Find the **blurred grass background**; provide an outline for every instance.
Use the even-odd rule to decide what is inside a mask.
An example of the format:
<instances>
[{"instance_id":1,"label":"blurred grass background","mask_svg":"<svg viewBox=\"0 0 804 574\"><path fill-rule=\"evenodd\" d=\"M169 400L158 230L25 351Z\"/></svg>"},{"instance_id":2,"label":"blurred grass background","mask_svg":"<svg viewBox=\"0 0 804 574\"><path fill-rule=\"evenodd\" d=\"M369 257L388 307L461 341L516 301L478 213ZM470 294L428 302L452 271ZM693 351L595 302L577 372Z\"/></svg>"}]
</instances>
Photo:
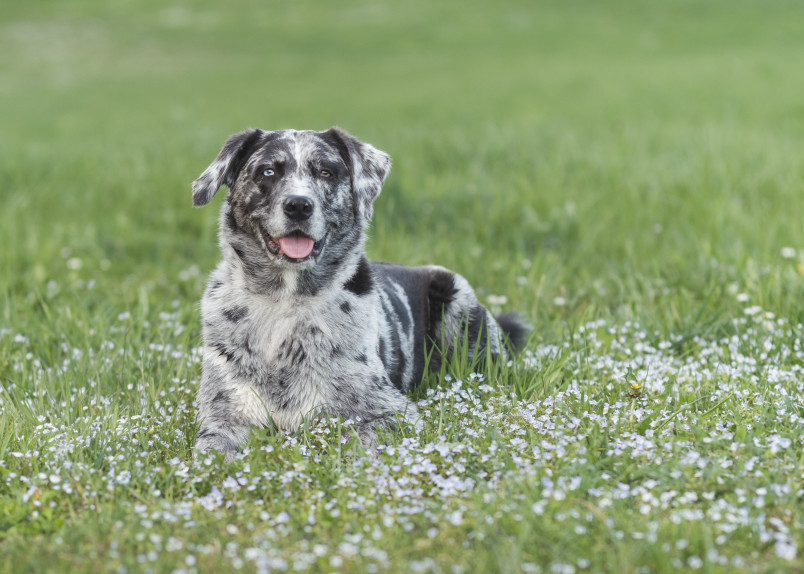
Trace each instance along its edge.
<instances>
[{"instance_id":1,"label":"blurred grass background","mask_svg":"<svg viewBox=\"0 0 804 574\"><path fill-rule=\"evenodd\" d=\"M206 276L220 257L215 237L222 192L204 209L192 209L190 183L213 159L228 135L248 127L325 129L335 123L391 154L395 164L376 206L369 256L406 264L439 263L464 274L494 308L522 311L536 325L534 349L565 348L583 358L583 343L568 336L576 326L597 318L630 332L677 343L679 357L708 352L707 344L684 344L698 334L707 342L736 326L735 318L767 311L794 324L804 321L802 210L804 175L804 5L786 0L550 1L279 1L31 0L0 2L0 387L0 555L0 571L90 571L127 563L132 571L143 568L131 545L117 562L110 544L146 536L137 506L184 502L225 480L229 466L192 467L203 483L196 487L177 482L166 460L188 462L195 431L190 397L201 371L190 351L200 343L198 305ZM518 570L523 561L591 556L611 571L674 570L668 556L643 539L614 540L606 525L582 535L530 511L542 489L514 477L506 489L533 491L505 510L528 515L523 523L467 522L428 542L422 530L395 539L391 569L426 551L447 566L467 532L488 536L483 547L459 558L468 570ZM774 402L770 375L743 380L744 405L698 403L722 383L720 371L691 388L688 406L707 410L673 441L674 454L692 448L738 461L734 483L751 490L794 474L762 446L769 433L795 434L795 418L779 422L794 400ZM95 437L68 455L81 496L59 496L43 486L41 519L30 520L28 475L45 485L55 465L52 450L35 454L45 422L68 438ZM608 438L631 428L615 426L594 432L580 472L573 457L554 463L559 477L582 472L591 485L609 479ZM724 487L688 481L687 468L669 455L660 469L629 459L614 480L637 481L654 472L665 490L718 490ZM556 393L577 376L559 360L537 369L512 387L525 401ZM788 566L751 525L723 551L750 554L756 570L779 571ZM208 514L194 528L161 524L159 532L191 541L225 542L220 514ZM663 537L692 539L691 550L674 547L678 556L711 545L711 521L671 525L662 513ZM608 392L609 380L587 365L582 376L605 378L587 389L601 414L635 397ZM749 448L734 455L707 433L736 420ZM318 479L328 486L355 471L330 452L315 466ZM646 519L631 498L609 512L621 529L644 530ZM755 513L783 516L796 536L797 508L781 499ZM349 514L316 533L337 543L355 519ZM241 525L260 509L245 498L224 517ZM749 357L771 373L779 359L757 343ZM129 489L106 490L116 467L134 472ZM278 459L259 454L246 461L257 471L276 468ZM496 514L498 503L477 500L479 516ZM225 562L213 553L198 568L214 569ZM286 548L307 536L297 523ZM143 445L126 446L135 425ZM435 426L421 439L442 441ZM305 521L308 500L293 509ZM164 553L155 571L171 571ZM789 347L798 349L798 335L791 328ZM580 403L567 420L592 407ZM244 528L240 542L254 542Z\"/></svg>"},{"instance_id":2,"label":"blurred grass background","mask_svg":"<svg viewBox=\"0 0 804 574\"><path fill-rule=\"evenodd\" d=\"M672 2L519 1L279 2L40 1L4 3L0 9L0 234L0 291L4 295L3 322L20 331L38 308L57 316L66 305L96 318L177 298L189 308L200 296L204 276L219 257L215 241L218 199L206 210L191 209L189 183L207 166L229 134L247 127L325 129L335 123L391 154L395 164L377 207L369 250L374 258L413 264L437 261L466 275L485 294L501 294L549 331L554 320L583 315L639 316L664 330L678 329L688 311L732 283L755 290L758 303L800 319L801 284L794 262L781 261L781 247L804 247L801 230L804 126L804 8L792 1ZM177 278L196 264L192 282Z\"/></svg>"}]
</instances>

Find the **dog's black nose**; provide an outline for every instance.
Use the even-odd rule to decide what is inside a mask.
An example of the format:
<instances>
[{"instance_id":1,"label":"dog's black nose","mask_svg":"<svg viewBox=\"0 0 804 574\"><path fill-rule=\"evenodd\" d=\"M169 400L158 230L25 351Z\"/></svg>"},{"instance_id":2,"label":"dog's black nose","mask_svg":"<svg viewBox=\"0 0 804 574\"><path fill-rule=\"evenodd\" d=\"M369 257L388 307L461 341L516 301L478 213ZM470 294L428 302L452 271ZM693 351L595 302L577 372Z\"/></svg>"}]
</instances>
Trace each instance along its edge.
<instances>
[{"instance_id":1,"label":"dog's black nose","mask_svg":"<svg viewBox=\"0 0 804 574\"><path fill-rule=\"evenodd\" d=\"M308 219L313 213L314 206L311 200L303 196L290 196L285 201L283 205L284 212L288 218L299 221Z\"/></svg>"}]
</instances>

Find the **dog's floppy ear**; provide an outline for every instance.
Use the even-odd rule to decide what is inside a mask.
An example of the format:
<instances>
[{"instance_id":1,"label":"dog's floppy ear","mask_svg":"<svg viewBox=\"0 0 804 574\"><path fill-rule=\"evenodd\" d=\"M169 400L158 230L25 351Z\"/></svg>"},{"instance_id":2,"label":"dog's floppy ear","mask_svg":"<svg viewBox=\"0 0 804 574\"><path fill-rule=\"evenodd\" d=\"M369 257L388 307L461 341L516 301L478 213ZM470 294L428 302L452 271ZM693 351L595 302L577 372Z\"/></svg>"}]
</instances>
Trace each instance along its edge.
<instances>
[{"instance_id":1,"label":"dog's floppy ear","mask_svg":"<svg viewBox=\"0 0 804 574\"><path fill-rule=\"evenodd\" d=\"M254 146L264 132L258 129L251 128L233 135L228 138L217 157L197 179L192 183L193 197L193 204L197 207L207 205L222 184L230 188L236 179L239 172Z\"/></svg>"},{"instance_id":2,"label":"dog's floppy ear","mask_svg":"<svg viewBox=\"0 0 804 574\"><path fill-rule=\"evenodd\" d=\"M333 139L350 171L353 197L356 213L362 215L369 221L373 214L373 201L379 195L384 181L391 167L391 159L387 154L366 143L361 142L343 130L337 127L333 127L323 134Z\"/></svg>"}]
</instances>

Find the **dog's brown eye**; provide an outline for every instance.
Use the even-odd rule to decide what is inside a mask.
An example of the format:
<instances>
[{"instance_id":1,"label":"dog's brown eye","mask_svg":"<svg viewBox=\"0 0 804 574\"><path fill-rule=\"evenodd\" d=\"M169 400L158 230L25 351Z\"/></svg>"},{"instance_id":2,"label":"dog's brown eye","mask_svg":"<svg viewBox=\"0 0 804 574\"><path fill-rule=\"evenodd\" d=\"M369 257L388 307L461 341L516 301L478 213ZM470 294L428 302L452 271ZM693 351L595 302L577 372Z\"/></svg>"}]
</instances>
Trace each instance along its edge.
<instances>
[{"instance_id":1,"label":"dog's brown eye","mask_svg":"<svg viewBox=\"0 0 804 574\"><path fill-rule=\"evenodd\" d=\"M323 169L319 171L321 172L320 173L321 177L328 178L333 174L328 170L324 169Z\"/></svg>"}]
</instances>

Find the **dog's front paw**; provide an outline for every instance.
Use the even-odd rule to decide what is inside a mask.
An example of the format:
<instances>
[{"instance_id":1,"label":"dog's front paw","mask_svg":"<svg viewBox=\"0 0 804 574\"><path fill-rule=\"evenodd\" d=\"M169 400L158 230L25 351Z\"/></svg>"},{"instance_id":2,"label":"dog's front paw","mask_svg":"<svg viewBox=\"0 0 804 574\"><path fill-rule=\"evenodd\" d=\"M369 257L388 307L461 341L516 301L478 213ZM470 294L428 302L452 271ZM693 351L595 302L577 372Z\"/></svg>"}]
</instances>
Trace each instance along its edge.
<instances>
[{"instance_id":1,"label":"dog's front paw","mask_svg":"<svg viewBox=\"0 0 804 574\"><path fill-rule=\"evenodd\" d=\"M197 458L209 451L218 451L225 454L225 458L226 462L233 462L235 453L239 450L236 441L226 435L206 429L201 429L198 435L194 448L195 452L194 456Z\"/></svg>"},{"instance_id":2,"label":"dog's front paw","mask_svg":"<svg viewBox=\"0 0 804 574\"><path fill-rule=\"evenodd\" d=\"M369 423L358 423L357 430L358 437L363 447L367 453L373 456L376 456L379 444L376 427L377 422L373 422Z\"/></svg>"},{"instance_id":3,"label":"dog's front paw","mask_svg":"<svg viewBox=\"0 0 804 574\"><path fill-rule=\"evenodd\" d=\"M372 455L376 455L378 446L386 443L378 437L378 431L394 431L400 429L400 422L403 427L406 423L416 428L417 416L410 416L412 412L415 415L415 406L410 411L401 415L397 413L389 413L370 420L359 422L355 427L356 432L359 439L366 452Z\"/></svg>"}]
</instances>

